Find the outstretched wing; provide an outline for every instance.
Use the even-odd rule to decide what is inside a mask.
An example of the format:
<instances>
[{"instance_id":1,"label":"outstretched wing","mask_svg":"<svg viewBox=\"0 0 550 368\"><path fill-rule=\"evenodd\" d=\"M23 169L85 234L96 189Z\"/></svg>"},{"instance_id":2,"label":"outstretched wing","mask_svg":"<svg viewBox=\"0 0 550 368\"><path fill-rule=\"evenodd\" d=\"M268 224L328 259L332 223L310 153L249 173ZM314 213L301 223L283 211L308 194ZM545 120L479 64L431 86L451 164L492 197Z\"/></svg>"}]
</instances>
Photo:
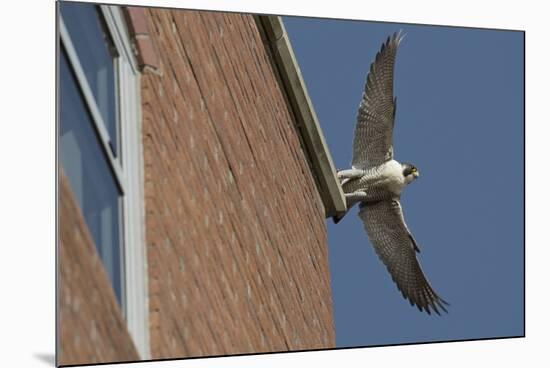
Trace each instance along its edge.
<instances>
[{"instance_id":1,"label":"outstretched wing","mask_svg":"<svg viewBox=\"0 0 550 368\"><path fill-rule=\"evenodd\" d=\"M404 221L401 205L397 199L372 203L360 203L359 216L362 220L369 239L379 257L386 267L401 293L407 299L421 311L425 310L429 314L431 314L430 308L440 315L438 307L447 312L444 305L449 305L435 293L425 276L416 257L415 253L419 251L415 241Z\"/></svg>"},{"instance_id":2,"label":"outstretched wing","mask_svg":"<svg viewBox=\"0 0 550 368\"><path fill-rule=\"evenodd\" d=\"M371 63L358 113L354 136L352 167L357 168L365 168L383 163L393 158L392 137L396 104L393 94L393 82L394 66L397 49L403 37L400 32L392 34L382 46L376 56L375 61Z\"/></svg>"}]
</instances>

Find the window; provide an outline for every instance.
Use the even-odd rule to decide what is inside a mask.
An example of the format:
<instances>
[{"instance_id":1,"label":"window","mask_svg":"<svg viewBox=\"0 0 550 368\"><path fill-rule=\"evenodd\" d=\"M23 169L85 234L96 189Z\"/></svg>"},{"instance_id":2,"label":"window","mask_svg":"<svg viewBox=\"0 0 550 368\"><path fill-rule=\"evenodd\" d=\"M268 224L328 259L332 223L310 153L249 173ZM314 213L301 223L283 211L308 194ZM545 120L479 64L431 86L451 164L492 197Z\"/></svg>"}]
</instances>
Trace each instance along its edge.
<instances>
[{"instance_id":1,"label":"window","mask_svg":"<svg viewBox=\"0 0 550 368\"><path fill-rule=\"evenodd\" d=\"M102 20L97 8L92 4L61 2L61 13L74 49L72 64L67 55L66 44L61 48L60 63L60 130L61 134L59 149L61 163L65 172L111 282L119 304L123 305L123 291L122 237L120 217L121 213L120 200L124 183L116 174L120 161L116 159L116 135L110 134L117 131L115 84L116 75L115 70L116 55L112 45L101 26ZM92 92L87 96L82 94L80 85ZM108 133L101 135L102 128L107 128ZM78 81L79 74L84 76ZM109 149L112 155L108 156Z\"/></svg>"},{"instance_id":2,"label":"window","mask_svg":"<svg viewBox=\"0 0 550 368\"><path fill-rule=\"evenodd\" d=\"M108 140L114 155L117 156L118 142L118 134L116 108L117 103L115 95L116 63L118 54L97 7L92 4L74 4L62 2L60 6L64 21L89 86L101 115L103 123L108 132Z\"/></svg>"},{"instance_id":3,"label":"window","mask_svg":"<svg viewBox=\"0 0 550 368\"><path fill-rule=\"evenodd\" d=\"M95 5L91 3L59 2L59 31L60 35L59 60L59 130L58 148L60 165L65 173L110 281L128 328L142 359L150 358L149 346L147 289L147 267L143 220L143 183L138 69L132 53L131 45L121 7L115 6Z\"/></svg>"},{"instance_id":4,"label":"window","mask_svg":"<svg viewBox=\"0 0 550 368\"><path fill-rule=\"evenodd\" d=\"M60 56L60 129L59 152L61 164L69 181L76 200L80 207L85 220L114 289L118 301L122 306L122 280L120 214L120 201L121 195L120 186L114 174L109 165L109 161L101 146L86 105L79 90L78 84L72 71L65 51L63 49Z\"/></svg>"}]
</instances>

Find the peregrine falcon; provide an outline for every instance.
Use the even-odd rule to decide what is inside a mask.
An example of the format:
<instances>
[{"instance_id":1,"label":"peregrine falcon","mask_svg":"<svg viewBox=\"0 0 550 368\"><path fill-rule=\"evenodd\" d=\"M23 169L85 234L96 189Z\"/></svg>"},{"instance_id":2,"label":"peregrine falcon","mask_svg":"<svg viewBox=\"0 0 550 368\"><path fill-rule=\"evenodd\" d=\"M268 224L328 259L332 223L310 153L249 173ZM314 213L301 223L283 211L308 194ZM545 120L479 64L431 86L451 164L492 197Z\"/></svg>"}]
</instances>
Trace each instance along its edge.
<instances>
[{"instance_id":1,"label":"peregrine falcon","mask_svg":"<svg viewBox=\"0 0 550 368\"><path fill-rule=\"evenodd\" d=\"M369 239L379 257L386 267L404 298L420 310L431 314L430 308L438 314L440 309L447 312L445 305L449 304L438 296L428 282L416 257L420 249L404 220L400 199L402 189L420 176L418 169L410 163L400 163L393 158L392 136L397 102L393 95L393 76L396 53L403 36L400 31L387 38L370 66L358 112L354 136L351 169L341 170L338 175L346 200L348 210L359 202L359 216L363 222ZM345 214L333 217L334 222L338 223Z\"/></svg>"}]
</instances>

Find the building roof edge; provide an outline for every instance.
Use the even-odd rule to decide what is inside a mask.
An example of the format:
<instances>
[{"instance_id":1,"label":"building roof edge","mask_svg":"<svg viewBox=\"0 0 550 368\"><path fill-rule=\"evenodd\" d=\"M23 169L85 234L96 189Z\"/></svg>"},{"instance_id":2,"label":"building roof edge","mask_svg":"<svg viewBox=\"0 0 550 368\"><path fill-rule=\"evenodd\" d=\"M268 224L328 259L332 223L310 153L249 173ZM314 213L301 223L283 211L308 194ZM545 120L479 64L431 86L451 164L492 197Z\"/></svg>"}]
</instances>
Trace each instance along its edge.
<instances>
[{"instance_id":1,"label":"building roof edge","mask_svg":"<svg viewBox=\"0 0 550 368\"><path fill-rule=\"evenodd\" d=\"M300 69L296 59L289 39L280 16L266 15L256 15L256 23L263 28L264 35L273 55L275 64L279 72L281 82L297 120L297 130L301 137L301 142L309 161L309 166L316 181L318 191L322 199L325 209L325 216L330 217L346 211L346 205L344 196L338 180L332 158L302 77Z\"/></svg>"}]
</instances>

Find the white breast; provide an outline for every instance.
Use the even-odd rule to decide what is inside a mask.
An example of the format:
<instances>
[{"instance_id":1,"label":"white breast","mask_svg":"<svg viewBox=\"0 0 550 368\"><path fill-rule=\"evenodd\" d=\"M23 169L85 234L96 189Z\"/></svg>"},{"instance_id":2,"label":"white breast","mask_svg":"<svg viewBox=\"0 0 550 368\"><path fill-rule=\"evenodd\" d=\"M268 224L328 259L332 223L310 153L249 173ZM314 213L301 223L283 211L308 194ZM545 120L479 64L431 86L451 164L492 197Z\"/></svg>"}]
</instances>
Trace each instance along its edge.
<instances>
[{"instance_id":1,"label":"white breast","mask_svg":"<svg viewBox=\"0 0 550 368\"><path fill-rule=\"evenodd\" d=\"M381 173L384 178L389 190L394 193L398 195L402 192L401 191L406 184L404 180L403 169L400 163L394 160L391 160L385 163L384 163L382 168Z\"/></svg>"}]
</instances>

